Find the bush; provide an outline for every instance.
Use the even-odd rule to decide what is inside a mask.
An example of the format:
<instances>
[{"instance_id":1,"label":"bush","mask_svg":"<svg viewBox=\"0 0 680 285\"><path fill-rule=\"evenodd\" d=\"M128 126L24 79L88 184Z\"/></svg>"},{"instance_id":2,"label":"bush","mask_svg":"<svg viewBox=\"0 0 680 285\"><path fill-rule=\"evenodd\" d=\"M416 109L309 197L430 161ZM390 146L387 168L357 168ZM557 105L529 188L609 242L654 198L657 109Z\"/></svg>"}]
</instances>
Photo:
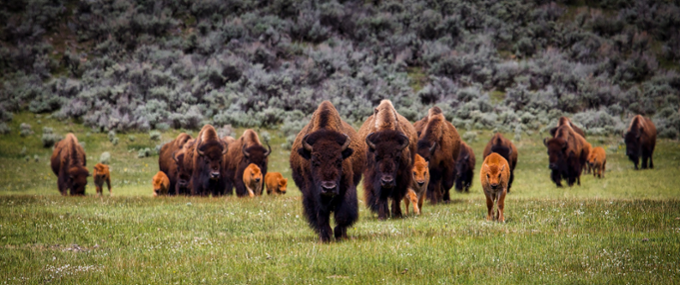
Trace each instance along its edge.
<instances>
[{"instance_id":1,"label":"bush","mask_svg":"<svg viewBox=\"0 0 680 285\"><path fill-rule=\"evenodd\" d=\"M57 142L63 139L61 136L53 133L53 129L48 127L43 127L43 133L41 139L44 148L49 148L53 146Z\"/></svg>"},{"instance_id":2,"label":"bush","mask_svg":"<svg viewBox=\"0 0 680 285\"><path fill-rule=\"evenodd\" d=\"M112 142L114 142L112 141L116 138L116 134L115 131L112 130L108 132L107 136L109 141Z\"/></svg>"},{"instance_id":3,"label":"bush","mask_svg":"<svg viewBox=\"0 0 680 285\"><path fill-rule=\"evenodd\" d=\"M155 141L160 141L161 137L161 133L158 131L150 131L149 134L150 140Z\"/></svg>"},{"instance_id":4,"label":"bush","mask_svg":"<svg viewBox=\"0 0 680 285\"><path fill-rule=\"evenodd\" d=\"M469 143L472 142L476 142L477 140L477 133L473 131L468 131L464 133L462 138L463 138L464 141Z\"/></svg>"},{"instance_id":5,"label":"bush","mask_svg":"<svg viewBox=\"0 0 680 285\"><path fill-rule=\"evenodd\" d=\"M127 138L129 142L134 142L136 139L137 138L133 135L128 135Z\"/></svg>"},{"instance_id":6,"label":"bush","mask_svg":"<svg viewBox=\"0 0 680 285\"><path fill-rule=\"evenodd\" d=\"M151 154L151 149L149 148L143 148L145 149L140 149L138 152L138 158L142 158L149 157Z\"/></svg>"},{"instance_id":7,"label":"bush","mask_svg":"<svg viewBox=\"0 0 680 285\"><path fill-rule=\"evenodd\" d=\"M0 122L0 134L9 134L11 132L11 128L5 123L4 122Z\"/></svg>"},{"instance_id":8,"label":"bush","mask_svg":"<svg viewBox=\"0 0 680 285\"><path fill-rule=\"evenodd\" d=\"M114 145L112 146L116 146L119 142L119 141L118 137L114 137L112 141L111 139L111 143Z\"/></svg>"},{"instance_id":9,"label":"bush","mask_svg":"<svg viewBox=\"0 0 680 285\"><path fill-rule=\"evenodd\" d=\"M111 154L108 152L103 152L100 156L99 162L103 164L109 165L110 163L111 158Z\"/></svg>"},{"instance_id":10,"label":"bush","mask_svg":"<svg viewBox=\"0 0 680 285\"><path fill-rule=\"evenodd\" d=\"M20 136L23 137L25 137L34 134L34 133L31 128L31 125L26 123L22 123L20 126Z\"/></svg>"}]
</instances>

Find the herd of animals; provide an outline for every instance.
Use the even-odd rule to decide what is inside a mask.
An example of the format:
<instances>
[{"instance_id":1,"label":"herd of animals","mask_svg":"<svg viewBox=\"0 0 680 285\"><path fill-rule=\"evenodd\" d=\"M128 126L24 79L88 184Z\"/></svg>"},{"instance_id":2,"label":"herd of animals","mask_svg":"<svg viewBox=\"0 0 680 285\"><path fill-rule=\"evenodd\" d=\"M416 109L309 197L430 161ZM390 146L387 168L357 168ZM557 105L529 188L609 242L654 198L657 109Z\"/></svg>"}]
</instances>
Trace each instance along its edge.
<instances>
[{"instance_id":1,"label":"herd of animals","mask_svg":"<svg viewBox=\"0 0 680 285\"><path fill-rule=\"evenodd\" d=\"M449 190L455 185L455 190L468 192L474 176L475 156L472 149L460 137L455 127L447 121L439 107L432 107L426 116L413 124L399 114L389 100L383 100L358 131L342 119L332 103L325 101L320 104L308 123L296 136L289 159L293 180L301 191L304 213L309 224L323 242L347 238L347 228L358 220L357 184L364 178L364 200L370 210L377 214L379 219L402 216L401 201L405 202L407 215L412 205L414 214L420 214L425 198L433 204L450 201ZM256 132L248 128L238 140L228 136L220 138L212 125L205 125L195 139L183 132L161 148L159 159L159 171L152 179L154 195L187 195L210 196L233 195L234 188L238 197L263 195L263 188L269 195L286 194L287 179L277 172L268 172L267 166L272 147L262 145ZM569 186L580 183L582 173L592 172L594 176L603 178L606 164L606 156L603 147L592 147L585 139L585 133L567 118L561 117L557 126L550 131L552 137L544 139L548 154L552 180L559 187L564 179ZM496 132L484 149L480 178L487 205L487 220L504 221L504 199L511 189L518 158L517 147L509 140ZM56 144L51 159L51 166L58 179L58 188L62 195L84 195L89 174L84 151L73 134L69 134ZM650 119L638 115L634 117L624 135L628 156L637 169L640 158L642 168L653 167L652 155L656 139L656 128ZM102 194L104 181L111 193L109 166L100 163L95 165L93 174L98 194ZM330 214L334 214L335 228L331 229Z\"/></svg>"}]
</instances>

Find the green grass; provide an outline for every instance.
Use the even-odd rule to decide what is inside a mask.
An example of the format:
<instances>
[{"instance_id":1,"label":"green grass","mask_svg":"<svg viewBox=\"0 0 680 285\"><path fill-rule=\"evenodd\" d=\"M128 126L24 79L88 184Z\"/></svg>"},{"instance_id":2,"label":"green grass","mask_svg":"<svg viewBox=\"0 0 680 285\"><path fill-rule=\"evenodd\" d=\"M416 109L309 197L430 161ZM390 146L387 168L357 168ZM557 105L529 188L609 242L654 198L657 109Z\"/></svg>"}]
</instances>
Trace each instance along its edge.
<instances>
[{"instance_id":1,"label":"green grass","mask_svg":"<svg viewBox=\"0 0 680 285\"><path fill-rule=\"evenodd\" d=\"M434 206L425 204L422 215L379 222L361 203L359 221L349 231L350 241L322 245L303 219L300 195L292 181L285 197L234 198L151 197L150 178L157 170L157 156L138 160L136 151L128 152L127 134L119 134L120 144L114 148L102 133L86 134L88 130L78 124L43 119L40 126L33 114L15 114L12 134L0 137L0 248L0 283L71 283L83 284L102 283L125 284L268 283L272 284L331 283L371 284L378 283L479 283L496 284L539 283L543 284L676 283L680 282L680 202L677 187L680 183L680 146L677 141L661 140L657 146L655 170L636 171L623 155L623 150L608 153L608 167L605 180L584 176L580 187L557 189L549 179L546 154L539 135L521 136L525 139L517 143L519 159L513 191L506 200L506 224L486 222L484 199L476 176L470 194L452 193L453 203ZM41 148L39 139L43 125L53 126L60 135L71 129L86 145L90 168L104 150L112 153L113 196L95 197L93 186L89 184L87 197L60 197L56 188L56 178L47 165L51 150ZM288 153L279 147L283 141L276 130L267 130L272 136L273 151L269 169L291 177L287 162ZM491 132L481 131L477 142L470 142L477 156L477 170L481 164L481 152ZM18 126L22 121L31 123L36 134L27 138L19 138ZM592 145L617 145L619 138L589 138ZM135 145L154 147L147 134L135 133ZM40 155L40 162L25 162L20 153L23 144L29 156ZM168 140L179 132L163 133L163 140Z\"/></svg>"}]
</instances>

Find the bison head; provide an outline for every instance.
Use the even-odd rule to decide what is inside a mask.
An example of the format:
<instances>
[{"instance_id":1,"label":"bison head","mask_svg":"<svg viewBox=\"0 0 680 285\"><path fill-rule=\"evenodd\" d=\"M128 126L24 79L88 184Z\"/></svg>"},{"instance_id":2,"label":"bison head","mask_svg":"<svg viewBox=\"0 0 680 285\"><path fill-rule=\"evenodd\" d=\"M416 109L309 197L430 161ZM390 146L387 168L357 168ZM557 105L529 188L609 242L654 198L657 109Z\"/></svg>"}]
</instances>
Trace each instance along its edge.
<instances>
[{"instance_id":1,"label":"bison head","mask_svg":"<svg viewBox=\"0 0 680 285\"><path fill-rule=\"evenodd\" d=\"M429 176L428 172L429 166L429 162L425 161L420 155L416 154L415 160L412 171L413 179L417 184L420 188L424 185L429 181Z\"/></svg>"},{"instance_id":2,"label":"bison head","mask_svg":"<svg viewBox=\"0 0 680 285\"><path fill-rule=\"evenodd\" d=\"M431 158L436 150L437 146L437 142L432 142L428 140L421 140L418 142L417 149L417 153L423 158L427 161L429 162Z\"/></svg>"},{"instance_id":3,"label":"bison head","mask_svg":"<svg viewBox=\"0 0 680 285\"><path fill-rule=\"evenodd\" d=\"M228 150L226 143L220 140L210 141L201 141L201 138L199 138L196 149L198 156L198 161L199 165L195 165L194 167L198 167L198 169L208 169L209 173L209 178L212 180L216 180L220 179L220 175L222 166L223 156Z\"/></svg>"},{"instance_id":4,"label":"bison head","mask_svg":"<svg viewBox=\"0 0 680 285\"><path fill-rule=\"evenodd\" d=\"M568 145L566 140L559 138L546 139L548 138L544 139L544 144L548 149L547 153L549 156L549 168L552 170L560 170L562 167L567 165L566 158L567 160L567 151Z\"/></svg>"},{"instance_id":5,"label":"bison head","mask_svg":"<svg viewBox=\"0 0 680 285\"><path fill-rule=\"evenodd\" d=\"M402 163L406 163L402 159L402 152L409 144L409 139L399 131L383 131L369 134L366 138L366 142L368 149L369 160L372 156L372 161L376 175L375 176L377 181L372 181L379 184L380 187L390 189L396 186L396 181L397 175Z\"/></svg>"},{"instance_id":6,"label":"bison head","mask_svg":"<svg viewBox=\"0 0 680 285\"><path fill-rule=\"evenodd\" d=\"M283 179L279 179L278 184L279 182L279 193L282 194L286 194L287 188L287 181L289 181L285 178L281 178Z\"/></svg>"},{"instance_id":7,"label":"bison head","mask_svg":"<svg viewBox=\"0 0 680 285\"><path fill-rule=\"evenodd\" d=\"M89 171L85 167L79 166L73 166L68 169L68 174L69 176L66 182L67 187L72 195L85 195L85 188L87 184L87 177L90 176Z\"/></svg>"},{"instance_id":8,"label":"bison head","mask_svg":"<svg viewBox=\"0 0 680 285\"><path fill-rule=\"evenodd\" d=\"M271 153L271 147L267 142L267 150L261 145L255 145L248 147L244 144L242 148L242 152L245 164L245 165L254 164L260 168L263 173L266 173L267 169L267 165L268 157Z\"/></svg>"},{"instance_id":9,"label":"bison head","mask_svg":"<svg viewBox=\"0 0 680 285\"><path fill-rule=\"evenodd\" d=\"M634 163L636 170L638 166L641 150L640 138L643 130L641 128L639 129L631 128L628 132L624 134L624 139L626 146L626 154L630 160Z\"/></svg>"},{"instance_id":10,"label":"bison head","mask_svg":"<svg viewBox=\"0 0 680 285\"><path fill-rule=\"evenodd\" d=\"M261 183L262 179L262 173L260 169L257 165L253 164L249 164L247 168L245 169L244 174L244 180L253 181L258 184Z\"/></svg>"},{"instance_id":11,"label":"bison head","mask_svg":"<svg viewBox=\"0 0 680 285\"><path fill-rule=\"evenodd\" d=\"M320 130L305 136L302 141L302 147L297 150L300 155L306 160L310 161L311 167L311 176L316 193L317 192L324 196L334 196L340 194L340 182L342 177L343 161L349 157L355 152L349 146L352 140L346 135L334 131Z\"/></svg>"},{"instance_id":12,"label":"bison head","mask_svg":"<svg viewBox=\"0 0 680 285\"><path fill-rule=\"evenodd\" d=\"M189 172L185 166L184 160L185 154L182 152L174 152L173 155L173 160L175 161L177 168L177 186L181 189L187 188L191 177L192 173Z\"/></svg>"},{"instance_id":13,"label":"bison head","mask_svg":"<svg viewBox=\"0 0 680 285\"><path fill-rule=\"evenodd\" d=\"M485 174L486 175L482 178L485 179L491 189L495 190L499 190L499 187L501 187L502 179L502 171L503 173L505 166L506 168L506 164L501 165L500 167L497 165L490 165L484 164L483 167L486 168Z\"/></svg>"}]
</instances>

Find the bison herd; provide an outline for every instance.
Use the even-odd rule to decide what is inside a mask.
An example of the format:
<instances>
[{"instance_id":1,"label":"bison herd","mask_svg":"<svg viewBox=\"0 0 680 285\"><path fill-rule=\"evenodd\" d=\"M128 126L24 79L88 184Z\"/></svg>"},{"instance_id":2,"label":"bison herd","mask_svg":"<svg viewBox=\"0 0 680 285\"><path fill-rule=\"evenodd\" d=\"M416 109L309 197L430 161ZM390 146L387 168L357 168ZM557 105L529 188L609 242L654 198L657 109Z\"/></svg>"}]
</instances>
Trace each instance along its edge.
<instances>
[{"instance_id":1,"label":"bison herd","mask_svg":"<svg viewBox=\"0 0 680 285\"><path fill-rule=\"evenodd\" d=\"M414 214L420 214L426 197L433 204L450 201L449 190L455 185L457 191L468 192L474 176L475 156L471 147L462 141L455 127L447 121L439 107L432 107L426 116L412 124L398 113L390 100L383 100L357 131L344 120L330 101L323 101L311 116L311 120L296 136L289 159L293 180L301 192L304 215L311 228L317 233L321 241L340 240L347 237L347 228L357 221L359 215L357 189L362 176L366 207L383 219L402 216L401 201L405 202L407 215L412 204ZM250 129L246 130L240 138L219 137L213 126L205 125L194 139L184 132L161 148L159 156L159 171L152 179L154 196L173 195L220 196L233 194L234 187L238 197L263 195L264 188L269 195L286 194L287 180L279 172L268 172L268 158L272 151L270 146L262 144L256 132ZM580 183L580 174L592 171L594 176L604 178L606 156L603 147L593 147L585 140L585 133L565 117L561 117L557 127L550 130L551 137L544 139L549 159L550 176L557 186L562 186L563 179L570 186ZM480 177L487 204L487 219L504 222L504 200L512 185L518 158L517 147L509 140L496 132L484 149ZM62 195L84 195L89 174L84 151L73 134L68 134L66 138L56 144L51 159L51 166L58 179L58 189ZM656 129L651 120L638 115L634 117L623 136L626 144L626 153L637 169L641 158L642 168L653 167L652 155L656 139ZM111 193L109 167L98 163L94 168L94 179L98 194L102 194L104 181ZM335 228L331 227L330 215L334 216Z\"/></svg>"}]
</instances>

